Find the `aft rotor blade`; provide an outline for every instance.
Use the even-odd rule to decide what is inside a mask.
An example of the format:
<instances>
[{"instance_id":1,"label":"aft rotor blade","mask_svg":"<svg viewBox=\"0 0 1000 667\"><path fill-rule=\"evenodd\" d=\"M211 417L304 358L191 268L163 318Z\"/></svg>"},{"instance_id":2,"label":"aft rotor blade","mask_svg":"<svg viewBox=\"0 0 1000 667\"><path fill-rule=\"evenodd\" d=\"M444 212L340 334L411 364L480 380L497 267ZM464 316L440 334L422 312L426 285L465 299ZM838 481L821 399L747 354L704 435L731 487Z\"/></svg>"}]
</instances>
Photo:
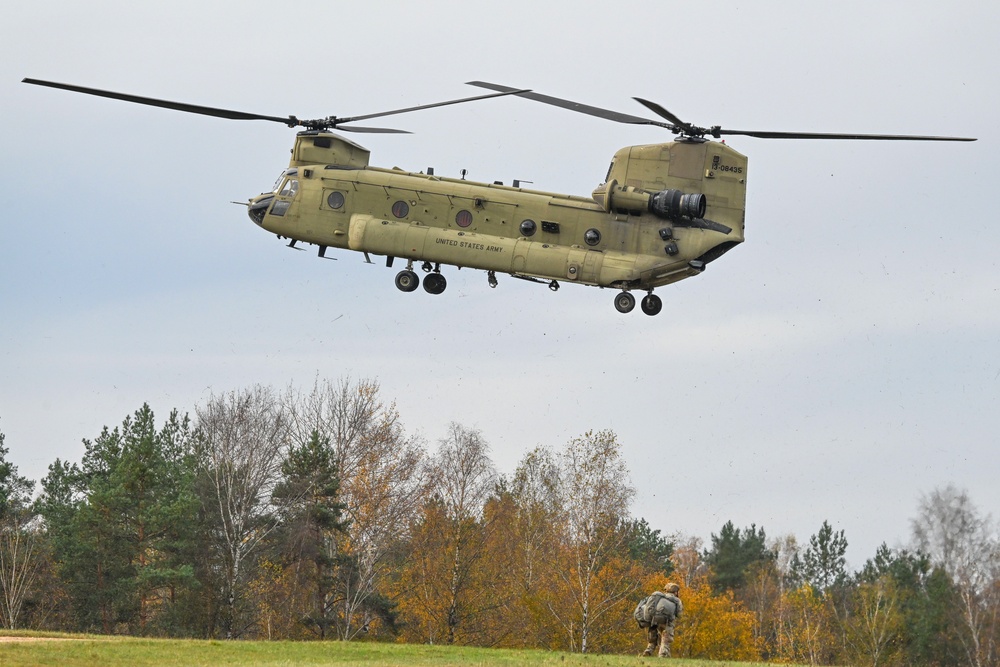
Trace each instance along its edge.
<instances>
[{"instance_id":1,"label":"aft rotor blade","mask_svg":"<svg viewBox=\"0 0 1000 667\"><path fill-rule=\"evenodd\" d=\"M679 128L689 132L693 129L690 125L686 123L657 103L653 102L637 97L632 98L658 115L668 120Z\"/></svg>"},{"instance_id":2,"label":"aft rotor blade","mask_svg":"<svg viewBox=\"0 0 1000 667\"><path fill-rule=\"evenodd\" d=\"M714 128L710 132L713 136L730 135L741 135L759 138L774 139L864 140L899 141L961 141L965 142L976 141L977 138L940 136L904 135L864 134L852 133L816 133L760 131L734 130Z\"/></svg>"},{"instance_id":3,"label":"aft rotor blade","mask_svg":"<svg viewBox=\"0 0 1000 667\"><path fill-rule=\"evenodd\" d=\"M263 120L281 123L288 126L293 127L299 124L297 118L290 116L284 118L225 109L157 99L122 93L28 78L23 78L23 83L48 87L140 104L185 112L235 120Z\"/></svg>"},{"instance_id":4,"label":"aft rotor blade","mask_svg":"<svg viewBox=\"0 0 1000 667\"><path fill-rule=\"evenodd\" d=\"M339 118L335 119L338 124L392 115L406 113L426 109L468 102L514 94L520 94L530 92L530 89L511 89L507 91L440 102L394 110L350 117ZM366 131L354 129L353 131ZM348 129L342 127L339 129Z\"/></svg>"},{"instance_id":5,"label":"aft rotor blade","mask_svg":"<svg viewBox=\"0 0 1000 667\"><path fill-rule=\"evenodd\" d=\"M579 103L533 92L525 92L503 85L480 81L466 82L470 85L500 91L547 104L613 121L630 124L651 125L672 129L673 127L662 122L643 118Z\"/></svg>"}]
</instances>

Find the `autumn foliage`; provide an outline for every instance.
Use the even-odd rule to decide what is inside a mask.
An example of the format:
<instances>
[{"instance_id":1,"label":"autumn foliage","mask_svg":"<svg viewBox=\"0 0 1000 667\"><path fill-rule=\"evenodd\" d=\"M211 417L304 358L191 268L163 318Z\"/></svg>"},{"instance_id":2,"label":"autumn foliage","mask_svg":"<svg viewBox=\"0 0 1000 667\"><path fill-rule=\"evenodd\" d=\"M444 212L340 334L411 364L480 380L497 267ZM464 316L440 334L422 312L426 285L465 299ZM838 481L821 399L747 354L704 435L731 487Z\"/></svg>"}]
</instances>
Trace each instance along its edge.
<instances>
[{"instance_id":1,"label":"autumn foliage","mask_svg":"<svg viewBox=\"0 0 1000 667\"><path fill-rule=\"evenodd\" d=\"M705 544L630 515L633 490L617 436L612 431L589 431L564 443L533 448L508 476L496 469L485 435L453 422L434 448L405 433L394 405L383 400L378 383L343 381L280 394L263 386L211 397L192 423L174 412L159 430L148 405L86 445L81 463L55 461L33 501L31 482L17 475L0 435L0 615L4 626L159 636L390 641L637 654L647 642L631 615L641 598L676 581L683 604L671 655L682 658L829 665L997 665L1000 634L1000 554L993 525L951 486L922 500L914 550L883 548L856 573L846 569L846 536L826 522L801 546L794 536L768 537L762 527L739 528L728 522Z\"/></svg>"}]
</instances>

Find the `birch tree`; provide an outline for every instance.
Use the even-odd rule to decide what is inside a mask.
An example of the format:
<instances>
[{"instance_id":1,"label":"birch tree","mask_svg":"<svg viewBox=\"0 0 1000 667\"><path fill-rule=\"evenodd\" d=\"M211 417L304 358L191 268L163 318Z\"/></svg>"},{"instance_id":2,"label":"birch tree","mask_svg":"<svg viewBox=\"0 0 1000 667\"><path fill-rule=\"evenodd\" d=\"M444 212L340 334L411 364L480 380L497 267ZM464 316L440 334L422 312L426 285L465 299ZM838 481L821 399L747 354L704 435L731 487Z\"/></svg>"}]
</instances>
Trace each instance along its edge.
<instances>
[{"instance_id":1,"label":"birch tree","mask_svg":"<svg viewBox=\"0 0 1000 667\"><path fill-rule=\"evenodd\" d=\"M462 622L477 611L475 600L487 592L475 586L472 571L482 556L485 543L482 527L478 522L496 481L496 470L489 456L489 447L478 430L470 429L454 422L449 425L447 437L442 440L434 463L433 476L436 493L441 499L449 522L447 550L449 566L446 606L446 642L455 643L457 629Z\"/></svg>"},{"instance_id":2,"label":"birch tree","mask_svg":"<svg viewBox=\"0 0 1000 667\"><path fill-rule=\"evenodd\" d=\"M207 512L213 519L215 543L222 565L223 632L227 639L239 636L246 628L246 621L241 618L240 609L251 559L263 541L274 529L278 522L269 499L279 478L289 435L289 423L272 389L257 385L250 388L210 397L206 404L197 410L199 458L202 500Z\"/></svg>"},{"instance_id":3,"label":"birch tree","mask_svg":"<svg viewBox=\"0 0 1000 667\"><path fill-rule=\"evenodd\" d=\"M421 513L410 531L410 545L400 577L402 588L400 595L400 607L413 618L416 636L410 632L410 639L433 643L475 643L482 636L477 621L495 588L483 575L489 569L484 561L490 528L484 520L484 507L494 488L497 473L488 453L489 447L479 431L452 423L429 464L429 479L426 498L421 505Z\"/></svg>"},{"instance_id":4,"label":"birch tree","mask_svg":"<svg viewBox=\"0 0 1000 667\"><path fill-rule=\"evenodd\" d=\"M990 518L982 516L964 491L949 485L944 488L935 490L920 499L917 516L912 522L913 539L916 547L928 555L933 563L943 568L951 576L960 597L962 618L966 630L962 638L969 664L978 667L995 664L998 658L997 634L1000 624L1000 541Z\"/></svg>"},{"instance_id":5,"label":"birch tree","mask_svg":"<svg viewBox=\"0 0 1000 667\"><path fill-rule=\"evenodd\" d=\"M0 432L0 616L0 624L9 629L16 629L24 601L31 591L40 566L36 551L37 527L35 523L36 514L30 500L35 483L19 475L17 467L7 460L8 449L4 445L5 436Z\"/></svg>"},{"instance_id":6,"label":"birch tree","mask_svg":"<svg viewBox=\"0 0 1000 667\"><path fill-rule=\"evenodd\" d=\"M409 525L420 510L425 478L425 453L417 440L406 436L396 408L382 399L380 386L376 381L342 379L336 382L317 379L312 389L305 393L290 389L286 397L293 441L300 446L308 441L314 431L330 442L340 479L340 500L344 505L345 530L332 545L341 564L337 578L336 631L340 639L351 639L369 630L374 620L391 630L395 626L390 604L385 591L393 550L405 536Z\"/></svg>"},{"instance_id":7,"label":"birch tree","mask_svg":"<svg viewBox=\"0 0 1000 667\"><path fill-rule=\"evenodd\" d=\"M561 477L562 539L565 562L560 570L560 576L571 595L575 608L572 617L553 607L552 613L558 615L571 640L571 648L584 653L590 648L592 635L602 617L639 589L640 580L619 557L627 552L629 505L634 494L616 435L610 431L589 432L569 442L561 456Z\"/></svg>"},{"instance_id":8,"label":"birch tree","mask_svg":"<svg viewBox=\"0 0 1000 667\"><path fill-rule=\"evenodd\" d=\"M515 621L514 633L521 646L530 647L538 646L554 648L560 645L560 626L549 609L562 607L558 601L558 574L559 537L561 522L561 483L559 465L556 455L547 447L539 446L527 453L516 468L511 483L511 496L515 503L514 525L510 529L513 555L510 576L513 593L509 617Z\"/></svg>"}]
</instances>

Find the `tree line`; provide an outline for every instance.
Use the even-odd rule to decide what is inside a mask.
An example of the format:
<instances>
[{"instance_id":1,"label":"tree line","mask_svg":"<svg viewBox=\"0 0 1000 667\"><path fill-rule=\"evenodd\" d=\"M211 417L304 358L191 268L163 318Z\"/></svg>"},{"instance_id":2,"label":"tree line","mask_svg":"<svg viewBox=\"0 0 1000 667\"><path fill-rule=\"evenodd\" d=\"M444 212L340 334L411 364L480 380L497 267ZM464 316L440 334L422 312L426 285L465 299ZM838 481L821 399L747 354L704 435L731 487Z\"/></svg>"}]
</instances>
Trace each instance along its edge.
<instances>
[{"instance_id":1,"label":"tree line","mask_svg":"<svg viewBox=\"0 0 1000 667\"><path fill-rule=\"evenodd\" d=\"M891 550L884 543L859 571L847 571L845 534L825 522L801 545L794 536L768 537L763 527L723 525L707 544L683 535L665 535L629 512L634 490L615 433L591 430L557 447L538 446L526 453L510 476L498 473L482 432L453 422L434 449L407 433L395 408L375 381L318 381L307 391L256 386L210 397L189 417L174 410L159 424L148 405L87 441L80 462L56 460L38 485L19 475L0 432L0 626L160 637L369 640L557 649L583 652L634 653L645 640L630 617L637 600L671 580L680 584L686 612L678 621L674 656L815 664L997 665L1000 634L1000 553L996 525L954 486L937 489L919 499L910 546Z\"/></svg>"}]
</instances>

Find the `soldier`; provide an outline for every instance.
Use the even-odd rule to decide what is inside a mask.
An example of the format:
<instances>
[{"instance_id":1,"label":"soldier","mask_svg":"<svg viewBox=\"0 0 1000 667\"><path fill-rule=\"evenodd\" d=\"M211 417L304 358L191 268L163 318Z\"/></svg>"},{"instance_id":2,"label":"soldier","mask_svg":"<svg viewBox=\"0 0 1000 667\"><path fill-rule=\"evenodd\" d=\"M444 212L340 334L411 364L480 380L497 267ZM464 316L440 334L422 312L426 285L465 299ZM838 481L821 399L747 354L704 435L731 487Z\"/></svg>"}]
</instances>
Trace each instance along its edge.
<instances>
[{"instance_id":1,"label":"soldier","mask_svg":"<svg viewBox=\"0 0 1000 667\"><path fill-rule=\"evenodd\" d=\"M681 614L683 606L677 595L681 587L675 583L669 583L665 589L666 593L657 591L643 600L635 610L635 617L641 628L647 629L648 637L648 644L641 656L652 656L654 651L659 644L658 657L670 657L670 648L674 635L674 627L676 620Z\"/></svg>"}]
</instances>

